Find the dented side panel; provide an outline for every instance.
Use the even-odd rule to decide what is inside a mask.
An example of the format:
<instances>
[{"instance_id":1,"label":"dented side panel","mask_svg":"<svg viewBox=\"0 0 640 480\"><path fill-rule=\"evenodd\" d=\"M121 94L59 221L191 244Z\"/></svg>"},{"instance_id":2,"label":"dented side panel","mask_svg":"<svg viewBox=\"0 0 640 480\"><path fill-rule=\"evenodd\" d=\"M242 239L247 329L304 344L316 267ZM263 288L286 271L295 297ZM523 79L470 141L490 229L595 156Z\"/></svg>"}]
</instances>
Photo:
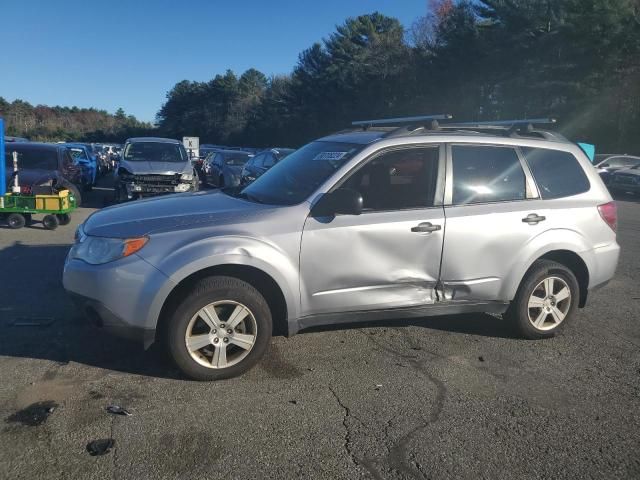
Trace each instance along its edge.
<instances>
[{"instance_id":1,"label":"dented side panel","mask_svg":"<svg viewBox=\"0 0 640 480\"><path fill-rule=\"evenodd\" d=\"M436 302L436 284L438 280L445 227L443 208L435 208L388 212L371 212L356 216L349 215L337 216L331 219L309 217L306 222L302 238L300 265L304 293L301 299L301 312L303 316L340 311L350 311L428 305ZM442 226L440 230L429 233L411 232L412 227L424 222Z\"/></svg>"}]
</instances>

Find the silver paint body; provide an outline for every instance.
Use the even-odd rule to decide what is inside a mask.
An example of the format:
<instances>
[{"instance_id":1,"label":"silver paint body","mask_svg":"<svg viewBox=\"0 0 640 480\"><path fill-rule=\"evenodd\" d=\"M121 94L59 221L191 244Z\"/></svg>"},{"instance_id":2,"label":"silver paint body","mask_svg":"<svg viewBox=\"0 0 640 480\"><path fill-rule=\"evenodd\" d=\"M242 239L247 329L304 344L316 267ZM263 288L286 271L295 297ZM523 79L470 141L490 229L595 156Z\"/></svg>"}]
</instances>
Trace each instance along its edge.
<instances>
[{"instance_id":1,"label":"silver paint body","mask_svg":"<svg viewBox=\"0 0 640 480\"><path fill-rule=\"evenodd\" d=\"M215 191L180 194L106 208L93 214L83 225L84 234L120 238L149 235L149 243L134 256L94 267L74 258L66 260L63 283L67 290L98 305L105 317L122 326L154 331L162 307L171 291L189 276L206 268L231 264L255 267L272 277L285 296L289 333L309 326L352 318L346 313L379 311L381 318L394 318L400 312L424 315L463 311L503 311L513 298L524 275L534 261L552 250L568 250L580 256L589 270L589 290L607 282L614 274L620 252L615 234L601 218L596 206L612 201L609 193L584 153L575 144L468 134L432 134L381 139L371 132L331 136L325 140L363 143L367 146L344 165L306 200L295 206L274 206L258 204ZM529 198L525 200L451 207L452 185L449 151L452 144L479 144L539 147L570 152L578 159L592 186L588 192L568 198L540 200L537 188L523 160ZM322 194L331 190L353 168L381 151L399 146L440 144L440 194L433 208L336 216L329 221L310 216L310 209ZM430 233L413 233L410 228L424 221L443 226L441 230ZM521 220L531 212L546 217L546 221L531 226Z\"/></svg>"}]
</instances>

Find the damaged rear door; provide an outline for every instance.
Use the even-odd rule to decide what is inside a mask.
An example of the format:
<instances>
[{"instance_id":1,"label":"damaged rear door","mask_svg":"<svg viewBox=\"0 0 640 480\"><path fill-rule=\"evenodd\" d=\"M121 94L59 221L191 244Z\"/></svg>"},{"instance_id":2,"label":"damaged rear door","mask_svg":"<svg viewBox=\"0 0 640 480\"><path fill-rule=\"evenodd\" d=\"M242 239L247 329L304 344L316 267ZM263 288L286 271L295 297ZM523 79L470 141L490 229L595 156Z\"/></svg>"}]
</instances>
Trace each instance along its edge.
<instances>
[{"instance_id":1,"label":"damaged rear door","mask_svg":"<svg viewBox=\"0 0 640 480\"><path fill-rule=\"evenodd\" d=\"M428 305L436 302L436 287L439 277L445 227L443 204L445 151L441 145L432 144L423 146L398 147L376 153L334 187L354 188L363 195L363 211L361 215L337 215L331 218L308 217L303 231L300 262L302 287L301 309L303 316L340 312L377 310Z\"/></svg>"}]
</instances>

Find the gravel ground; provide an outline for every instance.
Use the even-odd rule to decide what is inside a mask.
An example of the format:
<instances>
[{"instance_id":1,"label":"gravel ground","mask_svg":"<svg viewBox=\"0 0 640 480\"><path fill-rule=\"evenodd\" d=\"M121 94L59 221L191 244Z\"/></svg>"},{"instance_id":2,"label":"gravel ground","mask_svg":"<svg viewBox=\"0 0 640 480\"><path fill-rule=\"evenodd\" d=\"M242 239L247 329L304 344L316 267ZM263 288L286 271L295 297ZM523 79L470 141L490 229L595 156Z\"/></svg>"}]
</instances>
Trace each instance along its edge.
<instances>
[{"instance_id":1,"label":"gravel ground","mask_svg":"<svg viewBox=\"0 0 640 480\"><path fill-rule=\"evenodd\" d=\"M609 286L591 295L589 303L559 337L541 342L513 339L500 318L482 314L321 329L273 339L270 352L259 366L241 378L215 383L183 381L154 347L145 352L137 346L104 335L81 319L64 296L61 284L62 264L76 227L93 209L79 209L71 225L50 232L36 226L18 231L0 228L0 478L139 479L188 478L439 478L640 478L640 287L640 200L626 197L619 202L619 241L623 248L618 274ZM111 438L116 445L104 455L91 457L86 448L89 441ZM89 195L89 206L101 207L109 189L100 189ZM104 408L113 403L129 409L131 416L109 415Z\"/></svg>"}]
</instances>

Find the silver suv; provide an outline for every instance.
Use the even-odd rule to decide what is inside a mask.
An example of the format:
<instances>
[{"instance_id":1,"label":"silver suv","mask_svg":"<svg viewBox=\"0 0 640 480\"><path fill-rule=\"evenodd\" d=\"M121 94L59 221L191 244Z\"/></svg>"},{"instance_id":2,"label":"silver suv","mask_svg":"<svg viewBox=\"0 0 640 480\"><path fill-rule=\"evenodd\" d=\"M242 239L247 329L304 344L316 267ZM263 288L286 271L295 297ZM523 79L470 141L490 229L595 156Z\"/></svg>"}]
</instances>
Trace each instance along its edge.
<instances>
[{"instance_id":1,"label":"silver suv","mask_svg":"<svg viewBox=\"0 0 640 480\"><path fill-rule=\"evenodd\" d=\"M552 337L587 300L588 292L607 283L614 275L620 250L616 240L616 205L581 148L558 135L513 122L506 125L430 124L428 117L397 128L380 128L370 121L363 130L337 134L310 143L284 159L249 186L168 196L107 208L93 214L79 229L64 268L64 285L90 319L123 335L141 339L146 346L159 339L181 371L193 379L210 380L237 376L255 365L267 349L273 330L291 335L305 328L324 324L476 312L502 314L525 339Z\"/></svg>"}]
</instances>

